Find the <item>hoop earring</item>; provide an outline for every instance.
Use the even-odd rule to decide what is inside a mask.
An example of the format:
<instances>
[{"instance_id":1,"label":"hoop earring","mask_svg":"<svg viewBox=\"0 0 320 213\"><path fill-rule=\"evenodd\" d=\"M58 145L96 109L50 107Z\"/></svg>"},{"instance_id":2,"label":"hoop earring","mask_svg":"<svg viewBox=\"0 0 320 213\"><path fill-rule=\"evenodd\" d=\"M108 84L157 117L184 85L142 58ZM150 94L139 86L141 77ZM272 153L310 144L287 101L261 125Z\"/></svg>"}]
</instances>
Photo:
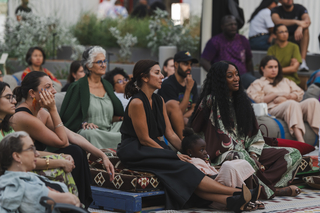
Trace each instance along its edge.
<instances>
[{"instance_id":1,"label":"hoop earring","mask_svg":"<svg viewBox=\"0 0 320 213\"><path fill-rule=\"evenodd\" d=\"M32 105L34 109L35 111L36 109L36 100L37 99L33 98Z\"/></svg>"}]
</instances>

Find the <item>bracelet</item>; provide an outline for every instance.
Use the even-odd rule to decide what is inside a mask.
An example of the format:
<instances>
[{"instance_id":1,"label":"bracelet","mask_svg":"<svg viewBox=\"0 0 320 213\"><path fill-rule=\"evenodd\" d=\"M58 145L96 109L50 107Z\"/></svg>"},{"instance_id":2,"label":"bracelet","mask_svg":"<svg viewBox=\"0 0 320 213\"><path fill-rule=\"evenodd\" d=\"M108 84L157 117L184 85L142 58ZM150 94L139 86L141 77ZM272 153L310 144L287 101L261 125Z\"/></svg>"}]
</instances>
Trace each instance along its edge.
<instances>
[{"instance_id":1,"label":"bracelet","mask_svg":"<svg viewBox=\"0 0 320 213\"><path fill-rule=\"evenodd\" d=\"M45 158L47 159L45 160L47 168L45 169L48 170L49 168L49 158Z\"/></svg>"},{"instance_id":2,"label":"bracelet","mask_svg":"<svg viewBox=\"0 0 320 213\"><path fill-rule=\"evenodd\" d=\"M123 116L120 116L119 119L119 121L123 121Z\"/></svg>"},{"instance_id":3,"label":"bracelet","mask_svg":"<svg viewBox=\"0 0 320 213\"><path fill-rule=\"evenodd\" d=\"M64 153L61 153L58 155L64 158L64 155L63 157Z\"/></svg>"},{"instance_id":4,"label":"bracelet","mask_svg":"<svg viewBox=\"0 0 320 213\"><path fill-rule=\"evenodd\" d=\"M54 129L58 128L63 126L63 122L61 122L61 123L54 127Z\"/></svg>"}]
</instances>

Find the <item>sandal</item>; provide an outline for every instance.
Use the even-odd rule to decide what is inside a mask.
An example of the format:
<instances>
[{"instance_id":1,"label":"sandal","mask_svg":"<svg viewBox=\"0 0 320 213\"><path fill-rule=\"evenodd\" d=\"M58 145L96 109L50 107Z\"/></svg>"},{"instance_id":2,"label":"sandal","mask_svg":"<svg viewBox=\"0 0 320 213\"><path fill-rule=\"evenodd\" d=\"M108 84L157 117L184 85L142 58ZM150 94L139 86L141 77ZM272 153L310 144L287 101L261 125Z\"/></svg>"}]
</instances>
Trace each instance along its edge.
<instances>
[{"instance_id":1,"label":"sandal","mask_svg":"<svg viewBox=\"0 0 320 213\"><path fill-rule=\"evenodd\" d=\"M276 188L275 195L278 196L290 196L294 197L300 194L301 192L300 188L298 188L298 187L294 185L291 185L286 187L280 188Z\"/></svg>"},{"instance_id":2,"label":"sandal","mask_svg":"<svg viewBox=\"0 0 320 213\"><path fill-rule=\"evenodd\" d=\"M258 209L258 207L255 203L250 201L250 203L249 201L245 207L244 207L243 211L253 211Z\"/></svg>"},{"instance_id":3,"label":"sandal","mask_svg":"<svg viewBox=\"0 0 320 213\"><path fill-rule=\"evenodd\" d=\"M252 197L251 198L251 193L249 189L244 185L242 187L242 191L238 194L240 195L233 195L232 197L228 197L226 201L227 201L227 209L236 212L240 212L247 208L248 204L250 201ZM252 210L252 207L248 206L249 210L251 208ZM253 204L255 205L254 202Z\"/></svg>"},{"instance_id":4,"label":"sandal","mask_svg":"<svg viewBox=\"0 0 320 213\"><path fill-rule=\"evenodd\" d=\"M257 209L265 209L265 203L262 202L258 200L256 200L255 203L257 207Z\"/></svg>"}]
</instances>

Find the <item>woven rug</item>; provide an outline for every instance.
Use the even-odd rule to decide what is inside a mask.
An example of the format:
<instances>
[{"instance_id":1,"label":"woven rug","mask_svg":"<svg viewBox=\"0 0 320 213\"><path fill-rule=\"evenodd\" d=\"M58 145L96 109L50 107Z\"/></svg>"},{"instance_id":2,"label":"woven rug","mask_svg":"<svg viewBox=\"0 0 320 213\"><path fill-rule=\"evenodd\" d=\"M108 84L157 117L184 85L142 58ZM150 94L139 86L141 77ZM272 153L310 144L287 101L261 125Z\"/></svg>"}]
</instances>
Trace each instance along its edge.
<instances>
[{"instance_id":1,"label":"woven rug","mask_svg":"<svg viewBox=\"0 0 320 213\"><path fill-rule=\"evenodd\" d=\"M259 213L320 213L320 190L314 189L302 189L302 193L296 197L277 197L271 200L264 201L267 207L263 210L257 210L252 212ZM226 211L210 209L204 209L197 208L193 209L189 209L177 211L173 210L155 211L150 211L153 213L176 213L180 212L189 213L212 212L231 213L231 211ZM109 212L111 211L106 211L93 209L89 209L90 212Z\"/></svg>"}]
</instances>

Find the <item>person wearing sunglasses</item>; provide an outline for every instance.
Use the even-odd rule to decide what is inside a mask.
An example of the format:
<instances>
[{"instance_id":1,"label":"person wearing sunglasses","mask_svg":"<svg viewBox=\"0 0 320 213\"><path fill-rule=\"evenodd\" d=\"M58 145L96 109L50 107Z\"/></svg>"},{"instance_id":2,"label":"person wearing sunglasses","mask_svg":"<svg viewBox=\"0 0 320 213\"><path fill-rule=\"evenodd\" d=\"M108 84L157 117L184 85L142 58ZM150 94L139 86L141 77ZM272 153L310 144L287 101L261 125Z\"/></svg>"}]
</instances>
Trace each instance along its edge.
<instances>
[{"instance_id":1,"label":"person wearing sunglasses","mask_svg":"<svg viewBox=\"0 0 320 213\"><path fill-rule=\"evenodd\" d=\"M122 104L125 111L127 104L129 103L130 97L129 99L125 98L124 94L126 85L129 80L129 75L121 68L117 67L115 68L109 72L108 71L104 77L104 79L111 83L113 87L115 95L118 97Z\"/></svg>"},{"instance_id":2,"label":"person wearing sunglasses","mask_svg":"<svg viewBox=\"0 0 320 213\"><path fill-rule=\"evenodd\" d=\"M300 79L298 76L297 72L301 63L302 63L302 60L298 45L287 40L289 36L288 29L284 24L279 24L274 27L274 33L276 36L276 43L270 47L269 48L267 54L268 55L275 56L278 60L279 61L282 68L283 76L284 77L295 82L298 86L300 83Z\"/></svg>"},{"instance_id":3,"label":"person wearing sunglasses","mask_svg":"<svg viewBox=\"0 0 320 213\"><path fill-rule=\"evenodd\" d=\"M40 199L44 196L49 197L56 202L70 204L79 207L80 203L78 197L68 192L68 189L65 184L58 182L52 181L42 176L29 172L35 169L39 154L36 149L32 140L26 132L18 131L7 135L0 141L0 179L0 212L18 212L22 213L45 212L45 208L40 203Z\"/></svg>"},{"instance_id":4,"label":"person wearing sunglasses","mask_svg":"<svg viewBox=\"0 0 320 213\"><path fill-rule=\"evenodd\" d=\"M111 148L115 149L121 140L120 127L121 127L124 111L121 102L114 93L114 88L109 82L102 78L106 71L107 64L106 55L106 51L102 48L98 46L94 46L84 51L82 58L82 64L83 68L86 73L86 76L71 84L62 103L60 114L62 121L66 127L75 132L77 132L93 144L96 148Z\"/></svg>"}]
</instances>

